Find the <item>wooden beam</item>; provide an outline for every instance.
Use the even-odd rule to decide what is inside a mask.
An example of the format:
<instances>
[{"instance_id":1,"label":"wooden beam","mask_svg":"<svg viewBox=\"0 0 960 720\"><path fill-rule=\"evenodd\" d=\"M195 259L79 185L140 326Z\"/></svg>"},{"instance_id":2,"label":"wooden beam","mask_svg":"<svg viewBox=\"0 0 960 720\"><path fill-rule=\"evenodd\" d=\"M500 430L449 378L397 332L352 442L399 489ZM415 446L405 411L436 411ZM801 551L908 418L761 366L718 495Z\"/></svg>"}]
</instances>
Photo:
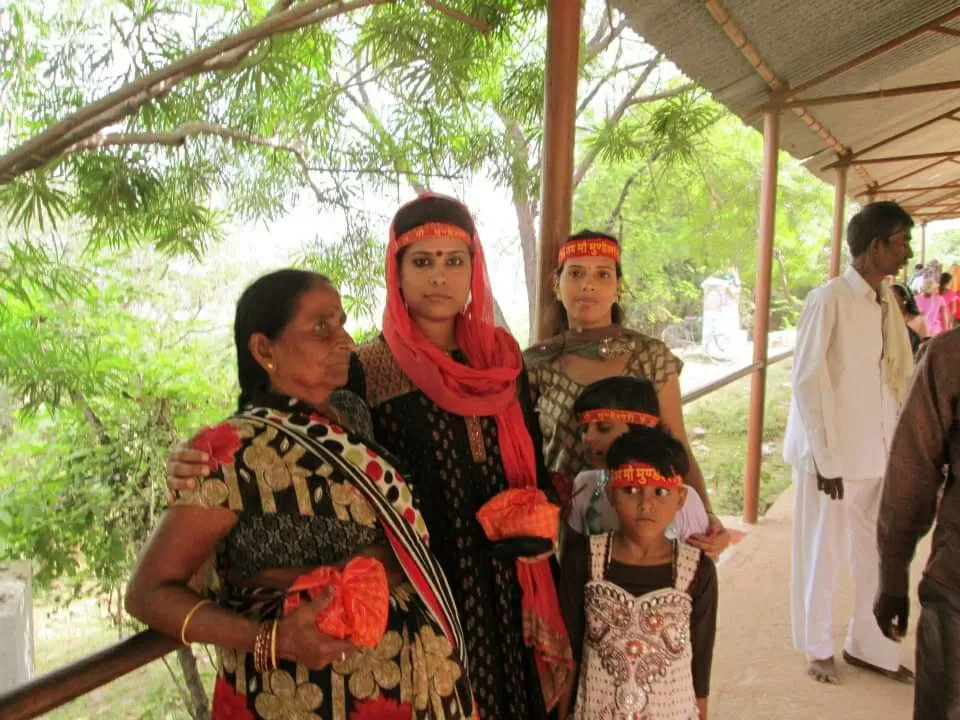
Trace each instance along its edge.
<instances>
[{"instance_id":1,"label":"wooden beam","mask_svg":"<svg viewBox=\"0 0 960 720\"><path fill-rule=\"evenodd\" d=\"M753 356L754 364L759 366L752 376L748 430L746 464L744 480L744 498L743 521L753 524L757 522L763 436L770 305L778 171L778 158L780 127L780 112L768 111L764 118L764 149L762 170L758 232L758 249L756 259L755 308L754 319Z\"/></svg>"},{"instance_id":2,"label":"wooden beam","mask_svg":"<svg viewBox=\"0 0 960 720\"><path fill-rule=\"evenodd\" d=\"M534 341L546 339L558 331L556 303L553 287L553 275L559 248L570 232L572 209L575 130L581 23L580 3L567 0L549 0L547 8L547 33L544 124L542 168L542 192L538 262L537 298Z\"/></svg>"},{"instance_id":3,"label":"wooden beam","mask_svg":"<svg viewBox=\"0 0 960 720\"><path fill-rule=\"evenodd\" d=\"M943 34L950 35L954 37L960 37L960 30L955 29L946 27L939 26L932 29L936 32Z\"/></svg>"},{"instance_id":4,"label":"wooden beam","mask_svg":"<svg viewBox=\"0 0 960 720\"><path fill-rule=\"evenodd\" d=\"M884 188L883 193L907 193L917 191L921 194L925 194L931 191L954 188L960 188L960 182L956 182L939 185L914 187L896 188ZM856 194L857 198L868 194L868 189Z\"/></svg>"},{"instance_id":5,"label":"wooden beam","mask_svg":"<svg viewBox=\"0 0 960 720\"><path fill-rule=\"evenodd\" d=\"M933 162L920 168L915 169L884 183L876 185L875 190L882 190L885 192L889 192L886 188L898 182L933 168L949 160L945 158ZM861 194L869 194L869 188L866 192Z\"/></svg>"},{"instance_id":6,"label":"wooden beam","mask_svg":"<svg viewBox=\"0 0 960 720\"><path fill-rule=\"evenodd\" d=\"M957 107L928 120L913 126L910 128L899 132L867 147L851 153L848 158L853 159L861 156L909 135L919 130L946 119L955 120L960 121L960 119L952 116L960 111L960 107Z\"/></svg>"},{"instance_id":7,"label":"wooden beam","mask_svg":"<svg viewBox=\"0 0 960 720\"><path fill-rule=\"evenodd\" d=\"M881 90L801 99L777 100L772 100L752 110L750 115L755 115L769 109L803 108L899 97L917 94L950 91L960 89L960 80L891 88Z\"/></svg>"},{"instance_id":8,"label":"wooden beam","mask_svg":"<svg viewBox=\"0 0 960 720\"><path fill-rule=\"evenodd\" d=\"M878 164L890 162L912 161L923 160L938 158L949 158L960 156L960 149L950 151L910 154L906 155L891 156L875 158L859 158L856 162L860 164ZM849 164L847 160L843 159L820 168L825 171Z\"/></svg>"},{"instance_id":9,"label":"wooden beam","mask_svg":"<svg viewBox=\"0 0 960 720\"><path fill-rule=\"evenodd\" d=\"M40 716L70 701L94 690L183 646L175 640L151 630L147 630L124 640L106 649L41 676L0 696L0 716L5 720L26 720Z\"/></svg>"},{"instance_id":10,"label":"wooden beam","mask_svg":"<svg viewBox=\"0 0 960 720\"><path fill-rule=\"evenodd\" d=\"M941 25L960 17L960 9L955 9L935 19L901 35L883 44L805 82L799 84L784 93L783 99L792 99L801 93L864 64L884 54L929 31L943 32Z\"/></svg>"}]
</instances>

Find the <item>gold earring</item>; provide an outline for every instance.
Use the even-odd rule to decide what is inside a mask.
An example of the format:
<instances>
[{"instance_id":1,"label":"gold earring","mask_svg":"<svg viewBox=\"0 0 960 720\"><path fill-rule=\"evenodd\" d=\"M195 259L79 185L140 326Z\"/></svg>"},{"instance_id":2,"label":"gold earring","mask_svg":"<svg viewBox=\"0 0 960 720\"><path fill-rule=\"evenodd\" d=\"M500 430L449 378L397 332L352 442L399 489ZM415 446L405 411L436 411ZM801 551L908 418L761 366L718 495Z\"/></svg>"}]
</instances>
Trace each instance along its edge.
<instances>
[{"instance_id":1,"label":"gold earring","mask_svg":"<svg viewBox=\"0 0 960 720\"><path fill-rule=\"evenodd\" d=\"M267 370L273 370L274 366L273 364L268 362L266 365Z\"/></svg>"}]
</instances>

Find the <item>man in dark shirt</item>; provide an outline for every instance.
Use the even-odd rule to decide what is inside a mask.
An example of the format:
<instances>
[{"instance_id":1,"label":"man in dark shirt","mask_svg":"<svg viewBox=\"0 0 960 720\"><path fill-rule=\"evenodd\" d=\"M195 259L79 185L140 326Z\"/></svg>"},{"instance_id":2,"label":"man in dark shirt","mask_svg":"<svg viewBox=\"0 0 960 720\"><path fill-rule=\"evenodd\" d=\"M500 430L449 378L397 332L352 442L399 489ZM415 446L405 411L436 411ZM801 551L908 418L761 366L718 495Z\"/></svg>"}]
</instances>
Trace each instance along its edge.
<instances>
[{"instance_id":1,"label":"man in dark shirt","mask_svg":"<svg viewBox=\"0 0 960 720\"><path fill-rule=\"evenodd\" d=\"M918 628L914 720L955 720L960 717L960 560L960 493L954 485L960 471L960 418L957 414L960 397L960 328L929 341L923 350L909 394L902 409L890 452L878 525L881 582L874 613L884 634L897 640L906 633L909 610L909 567L918 542L937 520L932 549L920 586L921 615Z\"/></svg>"}]
</instances>

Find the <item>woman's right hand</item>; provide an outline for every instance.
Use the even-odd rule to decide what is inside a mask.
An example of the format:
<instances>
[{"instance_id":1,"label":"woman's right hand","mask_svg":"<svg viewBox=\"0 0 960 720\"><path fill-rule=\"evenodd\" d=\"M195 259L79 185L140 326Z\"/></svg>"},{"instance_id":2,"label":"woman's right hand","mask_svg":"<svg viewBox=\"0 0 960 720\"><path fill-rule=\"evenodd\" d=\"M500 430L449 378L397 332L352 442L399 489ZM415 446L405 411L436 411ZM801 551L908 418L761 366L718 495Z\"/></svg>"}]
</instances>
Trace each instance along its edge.
<instances>
[{"instance_id":1,"label":"woman's right hand","mask_svg":"<svg viewBox=\"0 0 960 720\"><path fill-rule=\"evenodd\" d=\"M195 490L197 486L196 477L206 477L211 470L206 464L209 458L206 452L194 449L182 442L172 450L167 462L167 502L173 502L173 492Z\"/></svg>"},{"instance_id":2,"label":"woman's right hand","mask_svg":"<svg viewBox=\"0 0 960 720\"><path fill-rule=\"evenodd\" d=\"M300 605L291 613L281 620L277 629L277 656L299 663L313 670L320 670L335 662L340 662L358 649L351 642L334 638L319 631L316 622L316 615L324 609L333 597L333 590L328 588L311 601Z\"/></svg>"}]
</instances>

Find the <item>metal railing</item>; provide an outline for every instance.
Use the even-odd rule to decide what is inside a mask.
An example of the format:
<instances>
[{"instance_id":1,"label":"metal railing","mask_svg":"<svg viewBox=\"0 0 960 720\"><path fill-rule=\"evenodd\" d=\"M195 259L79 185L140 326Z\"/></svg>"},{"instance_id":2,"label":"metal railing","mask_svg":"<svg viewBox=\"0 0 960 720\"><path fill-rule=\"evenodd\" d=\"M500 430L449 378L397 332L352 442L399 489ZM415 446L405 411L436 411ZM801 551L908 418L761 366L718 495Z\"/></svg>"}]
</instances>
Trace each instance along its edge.
<instances>
[{"instance_id":1,"label":"metal railing","mask_svg":"<svg viewBox=\"0 0 960 720\"><path fill-rule=\"evenodd\" d=\"M146 630L87 657L44 675L0 696L0 720L30 720L70 702L152 662L177 649L179 642L152 630ZM788 358L793 354L793 349L769 357L766 361L753 363L686 394L681 398L684 404L700 399L755 372Z\"/></svg>"}]
</instances>

